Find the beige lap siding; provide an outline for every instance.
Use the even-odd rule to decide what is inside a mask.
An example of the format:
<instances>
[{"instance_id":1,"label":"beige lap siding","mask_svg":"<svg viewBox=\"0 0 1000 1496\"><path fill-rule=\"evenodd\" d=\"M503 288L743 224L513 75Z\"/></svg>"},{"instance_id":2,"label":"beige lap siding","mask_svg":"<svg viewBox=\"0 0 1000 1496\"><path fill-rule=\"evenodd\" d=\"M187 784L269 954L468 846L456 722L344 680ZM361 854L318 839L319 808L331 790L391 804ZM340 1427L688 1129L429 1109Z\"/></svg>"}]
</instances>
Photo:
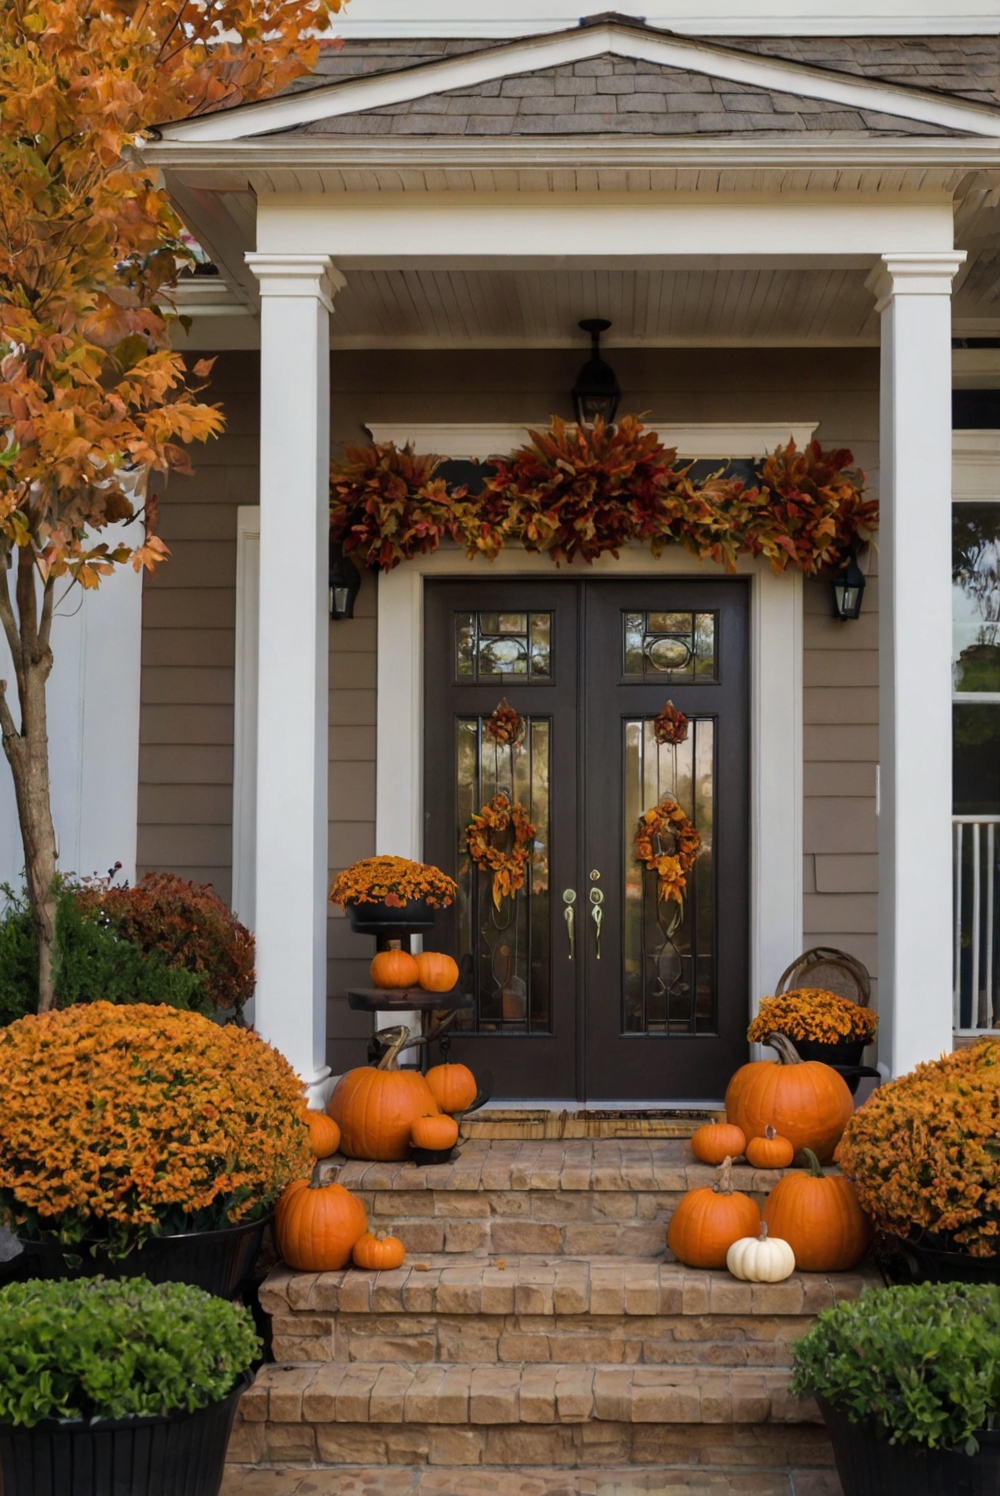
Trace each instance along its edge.
<instances>
[{"instance_id":1,"label":"beige lap siding","mask_svg":"<svg viewBox=\"0 0 1000 1496\"><path fill-rule=\"evenodd\" d=\"M212 394L227 408L227 435L195 455L196 477L171 480L162 504L162 530L174 557L145 588L139 850L141 867L167 867L214 884L228 898L231 875L232 722L236 507L257 502L257 355L226 352L215 365ZM851 949L875 969L874 771L877 711L875 584L869 587L861 622L840 625L827 618L829 584L812 582L805 589L805 919L806 943L833 943ZM670 422L820 420L818 435L826 446L850 446L864 466L877 463L878 356L876 350L631 350L610 354L625 391L622 408L646 413L666 433ZM543 350L335 352L331 358L333 446L364 439L363 420L529 422L570 413L567 393L585 353ZM374 851L376 683L375 581L366 576L353 621L330 625L330 873ZM339 911L330 911L328 1060L336 1072L363 1059L370 1020L347 1009L345 989L366 978L371 943L353 935Z\"/></svg>"}]
</instances>

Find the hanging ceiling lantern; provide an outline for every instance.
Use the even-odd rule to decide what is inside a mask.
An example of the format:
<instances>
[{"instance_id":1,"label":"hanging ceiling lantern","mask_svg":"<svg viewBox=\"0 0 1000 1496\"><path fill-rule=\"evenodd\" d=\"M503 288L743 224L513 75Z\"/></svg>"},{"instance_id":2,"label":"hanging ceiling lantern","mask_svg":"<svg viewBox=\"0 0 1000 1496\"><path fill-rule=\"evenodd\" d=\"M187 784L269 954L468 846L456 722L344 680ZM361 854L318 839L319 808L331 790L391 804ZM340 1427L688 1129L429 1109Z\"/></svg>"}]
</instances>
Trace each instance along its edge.
<instances>
[{"instance_id":1,"label":"hanging ceiling lantern","mask_svg":"<svg viewBox=\"0 0 1000 1496\"><path fill-rule=\"evenodd\" d=\"M349 557L344 555L342 543L331 540L329 550L329 568L330 614L331 619L337 621L353 618L354 603L361 587L361 577L356 567Z\"/></svg>"},{"instance_id":2,"label":"hanging ceiling lantern","mask_svg":"<svg viewBox=\"0 0 1000 1496\"><path fill-rule=\"evenodd\" d=\"M852 548L847 564L842 572L833 578L832 587L834 616L843 620L856 620L860 615L865 585L865 577L858 564L855 552Z\"/></svg>"},{"instance_id":3,"label":"hanging ceiling lantern","mask_svg":"<svg viewBox=\"0 0 1000 1496\"><path fill-rule=\"evenodd\" d=\"M600 335L611 327L611 322L602 318L582 319L578 324L581 329L590 334L592 342L591 356L581 369L571 393L577 422L581 424L591 424L599 418L608 424L614 420L621 395L621 388L613 370L600 356Z\"/></svg>"}]
</instances>

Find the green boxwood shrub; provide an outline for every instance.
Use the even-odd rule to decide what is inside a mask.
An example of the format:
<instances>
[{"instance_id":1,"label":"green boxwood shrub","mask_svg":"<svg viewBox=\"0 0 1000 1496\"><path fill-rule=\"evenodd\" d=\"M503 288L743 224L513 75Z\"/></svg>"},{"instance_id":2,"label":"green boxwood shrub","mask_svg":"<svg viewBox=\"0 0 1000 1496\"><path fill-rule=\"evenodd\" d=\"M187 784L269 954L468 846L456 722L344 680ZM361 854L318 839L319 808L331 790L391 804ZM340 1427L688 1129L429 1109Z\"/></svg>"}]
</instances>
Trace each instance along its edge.
<instances>
[{"instance_id":1,"label":"green boxwood shrub","mask_svg":"<svg viewBox=\"0 0 1000 1496\"><path fill-rule=\"evenodd\" d=\"M823 1398L854 1423L867 1424L889 1442L976 1451L975 1433L992 1425L1000 1409L1000 1286L987 1284L932 1283L864 1291L856 1303L841 1303L820 1313L813 1328L795 1345L792 1393Z\"/></svg>"},{"instance_id":2,"label":"green boxwood shrub","mask_svg":"<svg viewBox=\"0 0 1000 1496\"><path fill-rule=\"evenodd\" d=\"M43 1419L87 1420L160 1415L182 1410L193 1411L224 1398L259 1354L260 1347L249 1310L184 1284L153 1285L142 1277L117 1281L98 1279L17 1282L0 1289L0 1422L30 1427Z\"/></svg>"}]
</instances>

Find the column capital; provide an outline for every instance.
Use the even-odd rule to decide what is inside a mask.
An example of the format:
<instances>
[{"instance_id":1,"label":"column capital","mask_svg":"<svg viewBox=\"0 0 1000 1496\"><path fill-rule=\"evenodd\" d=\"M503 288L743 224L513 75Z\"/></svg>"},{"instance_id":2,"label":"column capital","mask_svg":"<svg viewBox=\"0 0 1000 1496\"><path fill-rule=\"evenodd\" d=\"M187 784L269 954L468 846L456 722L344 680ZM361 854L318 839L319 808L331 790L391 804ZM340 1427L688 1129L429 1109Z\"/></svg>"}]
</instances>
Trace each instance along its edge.
<instances>
[{"instance_id":1,"label":"column capital","mask_svg":"<svg viewBox=\"0 0 1000 1496\"><path fill-rule=\"evenodd\" d=\"M880 256L880 264L874 267L865 284L876 297L876 312L881 313L896 295L949 295L955 274L967 258L966 251L951 250L934 252L908 252L886 253Z\"/></svg>"},{"instance_id":2,"label":"column capital","mask_svg":"<svg viewBox=\"0 0 1000 1496\"><path fill-rule=\"evenodd\" d=\"M262 296L287 297L314 297L322 302L328 312L332 312L334 295L346 286L346 280L328 255L309 253L247 252L244 259L259 282Z\"/></svg>"}]
</instances>

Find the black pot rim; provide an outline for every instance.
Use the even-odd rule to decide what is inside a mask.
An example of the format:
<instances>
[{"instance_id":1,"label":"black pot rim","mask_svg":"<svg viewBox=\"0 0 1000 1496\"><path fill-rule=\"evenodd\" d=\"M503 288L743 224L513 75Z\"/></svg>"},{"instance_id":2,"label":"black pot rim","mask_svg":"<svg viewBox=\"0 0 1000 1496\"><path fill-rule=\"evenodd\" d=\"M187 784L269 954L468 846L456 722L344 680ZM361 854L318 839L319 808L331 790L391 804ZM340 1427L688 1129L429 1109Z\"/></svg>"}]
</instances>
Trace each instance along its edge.
<instances>
[{"instance_id":1,"label":"black pot rim","mask_svg":"<svg viewBox=\"0 0 1000 1496\"><path fill-rule=\"evenodd\" d=\"M117 1419L72 1420L50 1419L40 1420L29 1426L0 1423L0 1432L8 1436L20 1436L38 1434L86 1432L114 1432L119 1430L141 1428L171 1423L194 1417L210 1408L222 1405L239 1392L241 1396L254 1382L254 1374L247 1368L237 1379L229 1391L222 1397L193 1410L177 1409L167 1414L153 1415L130 1415Z\"/></svg>"},{"instance_id":2,"label":"black pot rim","mask_svg":"<svg viewBox=\"0 0 1000 1496\"><path fill-rule=\"evenodd\" d=\"M820 1395L816 1393L815 1400L826 1421L827 1413L832 1413L837 1419L845 1422L858 1431L878 1440L885 1445L891 1443L872 1420L854 1422L843 1408ZM932 1450L918 1441L899 1442L894 1446L900 1449L923 1450L930 1454L945 1454L964 1455L966 1451L959 1449L938 1449ZM1000 1442L1000 1427L978 1429L974 1435L979 1444ZM965 1456L970 1459L976 1456Z\"/></svg>"},{"instance_id":3,"label":"black pot rim","mask_svg":"<svg viewBox=\"0 0 1000 1496\"><path fill-rule=\"evenodd\" d=\"M895 1237L902 1246L937 1258L976 1265L981 1263L984 1267L1000 1262L1000 1251L985 1256L977 1256L961 1249L939 1247L931 1244L923 1238L905 1237Z\"/></svg>"},{"instance_id":4,"label":"black pot rim","mask_svg":"<svg viewBox=\"0 0 1000 1496\"><path fill-rule=\"evenodd\" d=\"M206 1242L218 1239L228 1239L268 1225L273 1221L274 1213L272 1209L266 1215L238 1222L225 1227L201 1231L195 1231L149 1236L141 1245L133 1250L140 1250L154 1243L170 1244L195 1239ZM59 1248L65 1252L91 1249L106 1250L107 1242L99 1239L85 1238L76 1243L68 1244L61 1242L55 1235L39 1238L27 1238L19 1235L15 1237L26 1251L34 1247Z\"/></svg>"}]
</instances>

